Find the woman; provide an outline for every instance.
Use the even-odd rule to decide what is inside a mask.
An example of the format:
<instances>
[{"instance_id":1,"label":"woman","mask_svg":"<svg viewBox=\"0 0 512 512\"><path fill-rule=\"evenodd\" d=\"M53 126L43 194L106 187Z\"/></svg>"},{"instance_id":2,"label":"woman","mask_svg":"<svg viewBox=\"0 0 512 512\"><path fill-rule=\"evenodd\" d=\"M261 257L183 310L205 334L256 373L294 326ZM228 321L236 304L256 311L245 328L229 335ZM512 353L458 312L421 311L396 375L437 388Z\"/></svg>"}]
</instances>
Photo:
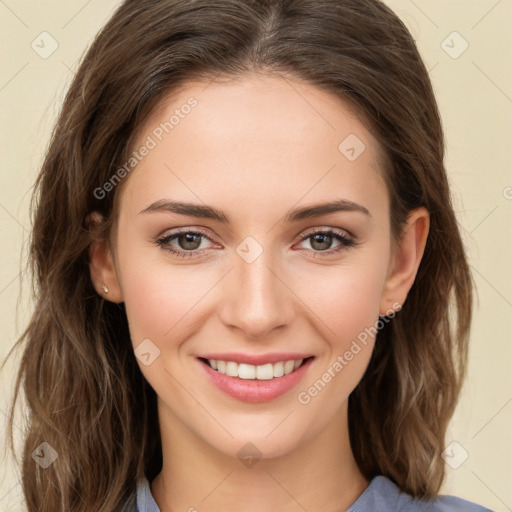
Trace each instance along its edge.
<instances>
[{"instance_id":1,"label":"woman","mask_svg":"<svg viewBox=\"0 0 512 512\"><path fill-rule=\"evenodd\" d=\"M24 443L23 486L29 511L272 510L364 511L425 510L488 510L458 498L437 496L444 477L444 437L464 378L472 305L471 278L451 202L444 164L443 130L428 74L407 28L378 0L127 0L119 7L86 54L69 91L37 182L31 254L38 293L35 313L19 344L26 343L16 389L23 383L31 419Z\"/></svg>"}]
</instances>

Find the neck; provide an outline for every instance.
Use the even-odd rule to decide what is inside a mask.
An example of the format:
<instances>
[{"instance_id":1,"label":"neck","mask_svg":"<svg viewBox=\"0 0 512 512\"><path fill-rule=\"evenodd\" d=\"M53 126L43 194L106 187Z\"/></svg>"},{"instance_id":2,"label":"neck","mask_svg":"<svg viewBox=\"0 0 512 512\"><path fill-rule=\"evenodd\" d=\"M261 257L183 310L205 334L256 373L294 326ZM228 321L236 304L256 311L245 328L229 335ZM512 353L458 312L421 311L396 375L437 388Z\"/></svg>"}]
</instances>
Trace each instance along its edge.
<instances>
[{"instance_id":1,"label":"neck","mask_svg":"<svg viewBox=\"0 0 512 512\"><path fill-rule=\"evenodd\" d=\"M191 511L196 510L234 512L242 509L247 512L259 512L263 510L279 510L285 512L302 512L306 510L321 510L325 512L338 512L346 510L361 494L369 483L357 466L349 441L346 403L324 430L309 439L302 442L292 451L275 458L261 458L251 465L242 463L240 459L228 456L200 439L184 425L160 401L159 414L162 441L163 459L162 472L150 483L153 497L162 512Z\"/></svg>"}]
</instances>

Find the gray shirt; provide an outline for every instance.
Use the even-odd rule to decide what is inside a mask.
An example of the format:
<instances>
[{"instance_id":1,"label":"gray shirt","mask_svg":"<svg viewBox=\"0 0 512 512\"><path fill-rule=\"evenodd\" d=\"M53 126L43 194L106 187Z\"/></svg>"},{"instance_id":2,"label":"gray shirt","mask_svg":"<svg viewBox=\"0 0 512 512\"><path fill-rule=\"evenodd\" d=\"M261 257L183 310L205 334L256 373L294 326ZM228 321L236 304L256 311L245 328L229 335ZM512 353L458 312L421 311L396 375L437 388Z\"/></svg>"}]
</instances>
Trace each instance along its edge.
<instances>
[{"instance_id":1,"label":"gray shirt","mask_svg":"<svg viewBox=\"0 0 512 512\"><path fill-rule=\"evenodd\" d=\"M370 484L354 503L350 506L346 512L493 512L489 509L454 496L441 496L431 501L423 501L412 497L400 491L398 487L390 480L383 476L376 476L371 480ZM161 512L152 496L148 480L144 479L137 484L136 507L129 512ZM195 510L192 506L189 510Z\"/></svg>"}]
</instances>

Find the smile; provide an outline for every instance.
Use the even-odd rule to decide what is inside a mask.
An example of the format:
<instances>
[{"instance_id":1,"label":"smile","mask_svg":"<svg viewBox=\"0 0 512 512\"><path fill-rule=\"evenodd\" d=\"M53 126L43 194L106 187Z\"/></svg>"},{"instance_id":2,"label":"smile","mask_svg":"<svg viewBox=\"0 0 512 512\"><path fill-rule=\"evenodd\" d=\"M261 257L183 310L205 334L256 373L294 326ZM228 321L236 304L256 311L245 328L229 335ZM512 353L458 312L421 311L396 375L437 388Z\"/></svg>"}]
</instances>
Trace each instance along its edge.
<instances>
[{"instance_id":1,"label":"smile","mask_svg":"<svg viewBox=\"0 0 512 512\"><path fill-rule=\"evenodd\" d=\"M212 369L231 377L237 377L241 379L245 379L270 380L274 378L278 378L288 374L299 368L306 359L282 361L272 364L270 363L258 366L242 363L239 364L233 361L228 361L208 359L206 360Z\"/></svg>"},{"instance_id":2,"label":"smile","mask_svg":"<svg viewBox=\"0 0 512 512\"><path fill-rule=\"evenodd\" d=\"M205 358L201 357L197 358L211 383L221 391L235 399L247 402L264 402L274 399L295 387L304 376L315 357L311 356L300 359L292 359L257 365L226 360Z\"/></svg>"}]
</instances>

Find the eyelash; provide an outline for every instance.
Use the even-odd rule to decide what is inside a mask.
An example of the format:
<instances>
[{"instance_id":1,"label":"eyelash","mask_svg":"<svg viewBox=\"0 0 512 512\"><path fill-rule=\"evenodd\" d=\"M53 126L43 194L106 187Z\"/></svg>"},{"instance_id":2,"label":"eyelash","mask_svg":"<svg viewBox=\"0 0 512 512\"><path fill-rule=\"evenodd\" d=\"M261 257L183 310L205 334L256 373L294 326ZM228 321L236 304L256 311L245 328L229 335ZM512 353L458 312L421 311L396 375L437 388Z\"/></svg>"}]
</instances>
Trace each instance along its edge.
<instances>
[{"instance_id":1,"label":"eyelash","mask_svg":"<svg viewBox=\"0 0 512 512\"><path fill-rule=\"evenodd\" d=\"M338 232L330 229L309 232L300 239L299 244L309 239L318 234L324 234L329 235L340 242L340 245L336 248L323 251L318 251L310 250L314 256L312 256L321 258L325 255L332 255L353 246L357 245L355 239ZM188 234L199 235L211 241L211 240L204 232L185 229L164 236L155 240L156 245L171 253L175 256L185 258L198 258L197 253L201 254L202 250L193 250L189 251L173 249L168 243L183 234Z\"/></svg>"}]
</instances>

